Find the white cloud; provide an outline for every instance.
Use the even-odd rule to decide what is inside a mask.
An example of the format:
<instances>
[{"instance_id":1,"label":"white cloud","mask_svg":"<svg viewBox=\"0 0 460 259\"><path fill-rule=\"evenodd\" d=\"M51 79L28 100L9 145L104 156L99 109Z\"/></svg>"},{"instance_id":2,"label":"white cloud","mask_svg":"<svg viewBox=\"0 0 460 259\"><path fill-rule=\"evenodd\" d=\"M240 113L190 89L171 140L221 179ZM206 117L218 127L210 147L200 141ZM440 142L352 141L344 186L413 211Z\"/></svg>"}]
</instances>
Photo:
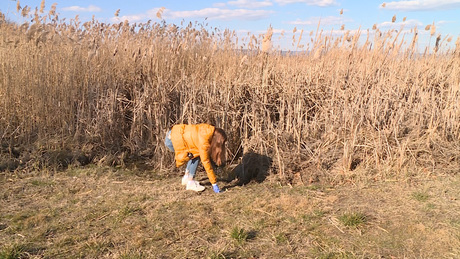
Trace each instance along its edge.
<instances>
[{"instance_id":1,"label":"white cloud","mask_svg":"<svg viewBox=\"0 0 460 259\"><path fill-rule=\"evenodd\" d=\"M165 9L162 14L163 19L198 19L202 18L203 19L207 18L210 20L232 20L236 19L243 20L256 20L266 18L270 16L274 11L262 10L234 9L236 10L221 8L205 8L200 10L180 11L173 11L169 9ZM159 8L149 10L145 13L112 18L112 21L122 21L127 20L131 22L138 22L143 20L152 19L156 19L156 13L158 12Z\"/></svg>"},{"instance_id":2,"label":"white cloud","mask_svg":"<svg viewBox=\"0 0 460 259\"><path fill-rule=\"evenodd\" d=\"M379 24L378 27L380 28L397 27L401 27L403 26L408 29L416 27L420 27L423 26L423 23L417 20L411 19L401 22L394 22L396 23L388 22L384 22Z\"/></svg>"},{"instance_id":3,"label":"white cloud","mask_svg":"<svg viewBox=\"0 0 460 259\"><path fill-rule=\"evenodd\" d=\"M226 3L225 3L219 2L221 3L213 3L212 6L218 8L225 8L227 6Z\"/></svg>"},{"instance_id":4,"label":"white cloud","mask_svg":"<svg viewBox=\"0 0 460 259\"><path fill-rule=\"evenodd\" d=\"M246 0L238 0L234 1L231 1L227 2L227 4L232 6L236 6L240 8L246 8L251 9L267 7L272 6L273 4L271 1L267 0L262 1Z\"/></svg>"},{"instance_id":5,"label":"white cloud","mask_svg":"<svg viewBox=\"0 0 460 259\"><path fill-rule=\"evenodd\" d=\"M304 3L308 5L324 7L327 6L337 5L337 2L334 0L273 0L276 2L281 5L284 5L296 3Z\"/></svg>"},{"instance_id":6,"label":"white cloud","mask_svg":"<svg viewBox=\"0 0 460 259\"><path fill-rule=\"evenodd\" d=\"M403 30L400 32L405 33L412 33L412 29L416 27L418 29L417 32L422 35L424 34L428 35L430 34L430 30L425 30L425 26L429 24L431 25L431 23L425 24L417 20L408 20L404 22L397 22L393 23L389 22L384 22L377 25L377 27L383 31L390 30L390 29ZM445 23L446 24L453 23L453 22L442 20L444 21L435 22L436 30L441 29Z\"/></svg>"},{"instance_id":7,"label":"white cloud","mask_svg":"<svg viewBox=\"0 0 460 259\"><path fill-rule=\"evenodd\" d=\"M149 17L144 14L139 14L141 15L129 15L118 17L114 17L110 20L113 22L118 22L128 20L130 22L139 22L145 20L147 20Z\"/></svg>"},{"instance_id":8,"label":"white cloud","mask_svg":"<svg viewBox=\"0 0 460 259\"><path fill-rule=\"evenodd\" d=\"M441 25L455 23L454 21L448 21L442 20L437 22L436 21L436 25Z\"/></svg>"},{"instance_id":9,"label":"white cloud","mask_svg":"<svg viewBox=\"0 0 460 259\"><path fill-rule=\"evenodd\" d=\"M100 7L92 5L87 6L89 7L73 6L68 7L64 7L61 9L65 11L82 12L100 12L103 10Z\"/></svg>"},{"instance_id":10,"label":"white cloud","mask_svg":"<svg viewBox=\"0 0 460 259\"><path fill-rule=\"evenodd\" d=\"M333 16L329 16L325 17L313 17L307 20L298 20L286 22L289 24L298 25L318 25L319 22L322 25L331 25L344 24L350 22L354 21L353 20L341 17Z\"/></svg>"},{"instance_id":11,"label":"white cloud","mask_svg":"<svg viewBox=\"0 0 460 259\"><path fill-rule=\"evenodd\" d=\"M166 13L165 17L174 19L187 18L207 18L210 20L230 20L234 19L247 20L256 20L268 17L274 11L260 10L236 9L235 10L216 8L204 8L206 9L187 11L173 11Z\"/></svg>"},{"instance_id":12,"label":"white cloud","mask_svg":"<svg viewBox=\"0 0 460 259\"><path fill-rule=\"evenodd\" d=\"M444 9L449 9L460 8L460 0L412 0L410 1L398 1L386 2L384 8L380 4L380 8L392 10L405 11L430 11Z\"/></svg>"},{"instance_id":13,"label":"white cloud","mask_svg":"<svg viewBox=\"0 0 460 259\"><path fill-rule=\"evenodd\" d=\"M328 31L328 33L334 36L341 36L346 35L353 36L358 33L360 34L360 39L364 38L364 36L370 34L368 35L374 34L374 31L370 30L369 31L360 29L355 29L351 30L336 30Z\"/></svg>"}]
</instances>

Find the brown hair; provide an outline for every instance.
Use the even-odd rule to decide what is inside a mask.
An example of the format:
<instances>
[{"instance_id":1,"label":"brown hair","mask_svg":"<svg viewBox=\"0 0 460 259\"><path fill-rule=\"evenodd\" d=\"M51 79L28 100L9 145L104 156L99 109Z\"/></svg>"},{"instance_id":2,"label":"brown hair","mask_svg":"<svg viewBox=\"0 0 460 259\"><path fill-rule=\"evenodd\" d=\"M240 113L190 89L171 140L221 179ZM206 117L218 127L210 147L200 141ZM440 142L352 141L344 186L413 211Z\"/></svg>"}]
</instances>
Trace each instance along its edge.
<instances>
[{"instance_id":1,"label":"brown hair","mask_svg":"<svg viewBox=\"0 0 460 259\"><path fill-rule=\"evenodd\" d=\"M211 141L210 148L210 155L212 160L217 166L221 166L225 165L226 159L226 149L225 144L227 140L227 136L223 129L219 128L215 128Z\"/></svg>"}]
</instances>

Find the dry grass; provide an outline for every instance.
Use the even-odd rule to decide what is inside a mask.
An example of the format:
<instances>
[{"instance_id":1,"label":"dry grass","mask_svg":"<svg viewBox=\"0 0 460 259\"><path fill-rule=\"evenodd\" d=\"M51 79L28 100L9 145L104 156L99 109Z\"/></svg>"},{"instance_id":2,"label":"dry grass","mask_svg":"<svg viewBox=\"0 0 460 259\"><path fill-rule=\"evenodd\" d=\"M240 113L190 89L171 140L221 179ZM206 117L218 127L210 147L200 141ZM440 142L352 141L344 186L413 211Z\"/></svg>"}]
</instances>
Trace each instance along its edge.
<instances>
[{"instance_id":1,"label":"dry grass","mask_svg":"<svg viewBox=\"0 0 460 259\"><path fill-rule=\"evenodd\" d=\"M311 186L280 186L275 175L262 184L251 184L241 187L219 181L224 193L217 195L213 193L208 182L202 181L208 188L201 194L186 192L180 184L180 174L167 175L163 172L117 169L105 167L90 167L83 169L72 169L59 173L14 174L4 173L0 175L0 258L53 258L58 257L113 258L347 258L457 258L460 254L460 177L434 177L429 180L403 183L397 182L382 182L377 184L353 187ZM414 192L429 194L429 201L414 200Z\"/></svg>"},{"instance_id":2,"label":"dry grass","mask_svg":"<svg viewBox=\"0 0 460 259\"><path fill-rule=\"evenodd\" d=\"M436 40L436 46L431 46L423 53L418 53L418 32L415 28L409 33L394 31L344 31L344 36L335 36L318 28L317 32L303 33L293 42L299 53L282 53L273 49L271 28L266 35L238 38L234 32L227 30L222 31L199 23L178 26L162 22L105 24L94 20L82 23L77 18L61 22L52 8L48 14L22 12L25 17L33 18L34 22L17 25L0 21L0 122L2 146L10 150L23 146L37 150L83 150L97 162L109 154L115 154L121 162L132 156L146 156L154 161L158 169L171 163L172 158L163 145L163 139L167 128L176 123L212 122L225 129L230 137L229 154L234 161L244 153L251 151L270 156L273 160L274 171L283 179L292 182L297 174L302 179L315 179L321 176L330 181L378 180L430 174L458 172L460 160L460 67L459 46L448 49L445 42ZM20 154L18 160L23 165L27 159Z\"/></svg>"}]
</instances>

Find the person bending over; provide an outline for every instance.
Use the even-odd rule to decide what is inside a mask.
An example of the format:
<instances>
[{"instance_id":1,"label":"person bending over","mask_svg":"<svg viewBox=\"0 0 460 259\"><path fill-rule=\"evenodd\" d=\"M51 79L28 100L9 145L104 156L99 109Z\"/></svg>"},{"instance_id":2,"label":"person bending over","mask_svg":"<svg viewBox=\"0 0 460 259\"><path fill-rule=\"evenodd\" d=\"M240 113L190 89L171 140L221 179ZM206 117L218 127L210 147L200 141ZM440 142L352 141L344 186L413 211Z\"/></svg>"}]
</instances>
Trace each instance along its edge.
<instances>
[{"instance_id":1,"label":"person bending over","mask_svg":"<svg viewBox=\"0 0 460 259\"><path fill-rule=\"evenodd\" d=\"M186 185L186 190L191 190L199 192L203 191L205 187L195 180L196 169L200 161L202 162L210 182L212 185L214 192L219 193L220 190L217 184L216 177L213 169L212 162L217 166L221 166L225 165L226 160L226 150L225 146L227 139L225 132L221 129L208 124L198 124L194 125L182 124L174 125L171 130L166 133L165 144L169 150L175 152L175 157L176 167L179 167L187 163L185 173L182 179L182 185Z\"/></svg>"}]
</instances>

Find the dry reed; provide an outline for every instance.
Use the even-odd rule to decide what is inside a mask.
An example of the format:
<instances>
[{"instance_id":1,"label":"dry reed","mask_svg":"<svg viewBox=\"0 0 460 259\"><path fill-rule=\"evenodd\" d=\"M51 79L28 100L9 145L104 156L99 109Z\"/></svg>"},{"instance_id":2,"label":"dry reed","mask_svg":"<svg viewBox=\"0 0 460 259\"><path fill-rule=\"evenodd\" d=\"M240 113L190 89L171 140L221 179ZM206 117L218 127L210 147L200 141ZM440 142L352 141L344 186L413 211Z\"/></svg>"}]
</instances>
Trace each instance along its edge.
<instances>
[{"instance_id":1,"label":"dry reed","mask_svg":"<svg viewBox=\"0 0 460 259\"><path fill-rule=\"evenodd\" d=\"M275 169L286 177L313 165L334 180L337 174L356 176L359 167L366 170L361 176L374 179L402 176L403 172L443 172L459 170L460 156L460 66L459 43L453 49L438 41L437 51L417 52L418 34L412 32L412 41L407 39L410 35L392 31L382 32L374 26L365 43L360 43L366 31L349 32L337 37L327 36L319 29L304 40L309 42L306 51L288 54L278 51L270 51L272 32L271 27L264 38L252 36L241 44L233 31L213 29L199 23L182 25L150 22L136 24L124 23L106 24L93 20L82 24L77 18L61 23L56 15L56 6L52 5L48 15L22 25L0 22L0 115L1 141L7 145L33 145L42 148L78 148L94 152L100 157L107 153L148 154L160 167L173 159L165 150L162 140L167 129L175 123L213 122L227 131L230 137L229 149L230 159L234 160L245 151L254 151L276 158ZM425 28L433 35L436 30L434 24Z\"/></svg>"}]
</instances>

